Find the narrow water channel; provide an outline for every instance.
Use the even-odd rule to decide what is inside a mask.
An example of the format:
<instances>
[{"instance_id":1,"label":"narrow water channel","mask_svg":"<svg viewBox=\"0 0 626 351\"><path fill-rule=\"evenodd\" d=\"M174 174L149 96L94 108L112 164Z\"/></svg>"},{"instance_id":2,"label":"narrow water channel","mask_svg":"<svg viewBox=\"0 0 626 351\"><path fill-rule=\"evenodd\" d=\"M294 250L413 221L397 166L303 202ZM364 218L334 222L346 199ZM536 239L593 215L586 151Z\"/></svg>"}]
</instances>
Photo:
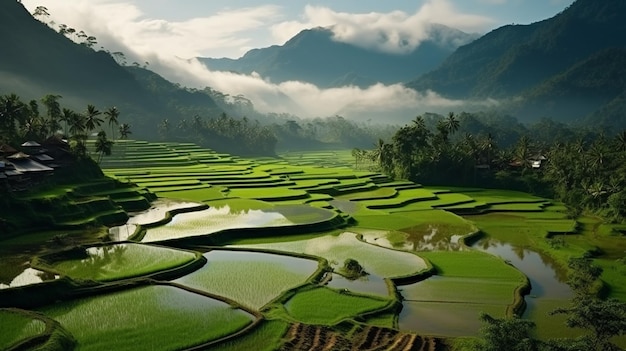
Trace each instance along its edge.
<instances>
[{"instance_id":1,"label":"narrow water channel","mask_svg":"<svg viewBox=\"0 0 626 351\"><path fill-rule=\"evenodd\" d=\"M566 283L566 272L562 269L549 257L543 254L524 247L514 245L492 238L487 237L474 244L471 248L492 254L502 258L517 268L529 278L531 285L530 294L524 298L527 305L522 317L532 320L536 323L536 335L543 339L578 336L578 332L565 327L565 317L561 315L554 316L549 313L559 307L567 307L573 295L572 289Z\"/></svg>"}]
</instances>

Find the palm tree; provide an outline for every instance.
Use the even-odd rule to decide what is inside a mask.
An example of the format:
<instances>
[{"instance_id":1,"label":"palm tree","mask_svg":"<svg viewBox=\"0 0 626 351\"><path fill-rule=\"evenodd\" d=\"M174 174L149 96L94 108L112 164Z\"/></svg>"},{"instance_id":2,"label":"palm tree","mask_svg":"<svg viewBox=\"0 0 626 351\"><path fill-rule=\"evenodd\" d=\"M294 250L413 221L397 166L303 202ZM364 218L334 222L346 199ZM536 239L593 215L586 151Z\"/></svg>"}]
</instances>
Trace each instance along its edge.
<instances>
[{"instance_id":1,"label":"palm tree","mask_svg":"<svg viewBox=\"0 0 626 351\"><path fill-rule=\"evenodd\" d=\"M390 144L386 144L383 139L379 139L377 143L375 144L375 148L370 155L372 161L376 162L379 167L385 172L389 172L392 163L391 146Z\"/></svg>"},{"instance_id":2,"label":"palm tree","mask_svg":"<svg viewBox=\"0 0 626 351\"><path fill-rule=\"evenodd\" d=\"M607 155L607 151L604 143L600 140L593 143L588 151L588 156L593 173L596 175L604 168L604 163Z\"/></svg>"},{"instance_id":3,"label":"palm tree","mask_svg":"<svg viewBox=\"0 0 626 351\"><path fill-rule=\"evenodd\" d=\"M85 122L86 122L85 118L82 114L71 112L70 117L69 126L69 130L70 134L74 137L81 135L85 132Z\"/></svg>"},{"instance_id":4,"label":"palm tree","mask_svg":"<svg viewBox=\"0 0 626 351\"><path fill-rule=\"evenodd\" d=\"M127 139L128 135L132 134L132 132L130 129L130 125L126 123L122 123L124 124L119 125L119 131L121 140L122 139Z\"/></svg>"},{"instance_id":5,"label":"palm tree","mask_svg":"<svg viewBox=\"0 0 626 351\"><path fill-rule=\"evenodd\" d=\"M453 134L458 130L460 126L460 122L459 121L456 117L453 112L450 112L446 120L445 121L445 125L447 130L449 134Z\"/></svg>"},{"instance_id":6,"label":"palm tree","mask_svg":"<svg viewBox=\"0 0 626 351\"><path fill-rule=\"evenodd\" d=\"M48 94L41 99L42 103L46 106L47 112L48 121L47 121L50 131L54 133L58 131L61 127L59 123L59 120L61 116L61 109L60 105L58 101L62 96L60 95L56 95Z\"/></svg>"},{"instance_id":7,"label":"palm tree","mask_svg":"<svg viewBox=\"0 0 626 351\"><path fill-rule=\"evenodd\" d=\"M27 107L16 94L9 94L11 95L0 96L0 135L9 139L16 134L17 123L23 124L27 110Z\"/></svg>"},{"instance_id":8,"label":"palm tree","mask_svg":"<svg viewBox=\"0 0 626 351\"><path fill-rule=\"evenodd\" d=\"M415 128L422 129L426 129L426 125L424 119L421 115L419 115L415 117L416 118L412 121L413 123Z\"/></svg>"},{"instance_id":9,"label":"palm tree","mask_svg":"<svg viewBox=\"0 0 626 351\"><path fill-rule=\"evenodd\" d=\"M98 133L97 138L95 145L96 150L99 154L99 156L97 161L98 165L101 161L103 155L107 155L108 156L111 154L113 143L112 141L107 139L106 132L102 130Z\"/></svg>"},{"instance_id":10,"label":"palm tree","mask_svg":"<svg viewBox=\"0 0 626 351\"><path fill-rule=\"evenodd\" d=\"M114 125L118 126L119 124L118 118L120 114L119 110L115 107L109 107L104 113L105 116L111 130L111 134L113 138L114 139L115 139L115 135L113 125Z\"/></svg>"},{"instance_id":11,"label":"palm tree","mask_svg":"<svg viewBox=\"0 0 626 351\"><path fill-rule=\"evenodd\" d=\"M86 111L85 120L85 127L87 131L91 131L95 129L100 126L103 122L102 118L97 117L102 114L94 105L89 104Z\"/></svg>"},{"instance_id":12,"label":"palm tree","mask_svg":"<svg viewBox=\"0 0 626 351\"><path fill-rule=\"evenodd\" d=\"M67 108L63 108L61 115L59 117L59 121L64 123L64 133L67 138L68 129L68 126L71 122L75 113L75 112Z\"/></svg>"},{"instance_id":13,"label":"palm tree","mask_svg":"<svg viewBox=\"0 0 626 351\"><path fill-rule=\"evenodd\" d=\"M615 143L618 151L623 152L621 153L626 153L626 130L622 130L615 138Z\"/></svg>"}]
</instances>

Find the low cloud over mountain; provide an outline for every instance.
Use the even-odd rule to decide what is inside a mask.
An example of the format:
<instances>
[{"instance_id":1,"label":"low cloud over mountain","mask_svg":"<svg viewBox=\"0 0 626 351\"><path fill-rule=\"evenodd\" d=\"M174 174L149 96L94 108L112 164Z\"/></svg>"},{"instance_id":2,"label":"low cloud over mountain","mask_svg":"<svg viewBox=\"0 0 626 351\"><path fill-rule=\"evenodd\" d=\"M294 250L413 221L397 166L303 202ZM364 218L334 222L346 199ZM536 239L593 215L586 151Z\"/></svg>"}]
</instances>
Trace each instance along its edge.
<instances>
[{"instance_id":1,"label":"low cloud over mountain","mask_svg":"<svg viewBox=\"0 0 626 351\"><path fill-rule=\"evenodd\" d=\"M129 2L102 0L77 0L70 3L51 0L23 0L24 4L31 9L40 4L49 8L52 20L82 30L98 39L97 47L101 46L112 52L119 51L124 52L129 62L150 63L149 68L168 79L186 86L201 88L208 86L232 95L242 94L252 100L256 108L263 112L289 112L305 117L343 114L347 117L362 118L364 107L371 114L378 114L383 120L408 120L425 111L445 111L465 103L459 100L443 99L433 92L416 92L399 85L376 85L366 88L346 87L323 89L304 82L289 81L280 83L273 83L254 74L240 75L231 73L210 71L191 57L205 55L220 46L245 48L251 42L247 36L250 31L266 30L268 23L271 31L278 37L308 25L333 24L333 32L336 39L383 51L400 53L418 44L429 36L425 19L430 18L440 23L450 23L464 30L480 30L491 22L488 18L458 13L447 0L431 0L413 14L398 12L387 13L353 14L340 13L321 7L306 7L302 22L284 22L279 7L269 6L232 10L177 22L149 18L136 6ZM375 41L366 39L377 32ZM366 22L372 22L367 26L362 26ZM446 41L445 34L440 39Z\"/></svg>"}]
</instances>

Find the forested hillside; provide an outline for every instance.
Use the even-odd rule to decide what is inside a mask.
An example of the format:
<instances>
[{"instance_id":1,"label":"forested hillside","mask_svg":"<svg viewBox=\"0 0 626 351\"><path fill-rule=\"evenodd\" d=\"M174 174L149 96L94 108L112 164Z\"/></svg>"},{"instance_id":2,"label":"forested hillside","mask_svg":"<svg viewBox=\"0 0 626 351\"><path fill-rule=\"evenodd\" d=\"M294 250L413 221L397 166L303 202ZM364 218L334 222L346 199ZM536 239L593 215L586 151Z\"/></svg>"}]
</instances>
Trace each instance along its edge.
<instances>
[{"instance_id":1,"label":"forested hillside","mask_svg":"<svg viewBox=\"0 0 626 351\"><path fill-rule=\"evenodd\" d=\"M578 0L555 17L528 25L510 25L499 28L472 43L460 48L437 69L408 84L408 86L420 90L431 89L449 97L460 98L516 100L523 94L526 100L505 107L513 114L523 120L537 119L544 116L566 121L576 121L593 115L596 110L603 109L605 114L614 114L614 110L622 105L611 101L617 97L623 80L623 55L616 51L606 51L612 48L626 48L626 37L620 34L626 32L626 3L618 0L599 1L589 0ZM623 126L623 121L616 121L603 118L602 122L615 126Z\"/></svg>"}]
</instances>

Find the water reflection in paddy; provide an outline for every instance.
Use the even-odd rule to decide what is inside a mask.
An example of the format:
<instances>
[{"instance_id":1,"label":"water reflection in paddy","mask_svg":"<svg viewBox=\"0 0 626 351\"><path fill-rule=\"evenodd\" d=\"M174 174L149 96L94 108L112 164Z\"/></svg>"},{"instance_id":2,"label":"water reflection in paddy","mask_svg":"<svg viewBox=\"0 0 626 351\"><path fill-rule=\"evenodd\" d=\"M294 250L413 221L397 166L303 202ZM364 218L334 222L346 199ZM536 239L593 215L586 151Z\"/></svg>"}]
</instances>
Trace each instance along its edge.
<instances>
[{"instance_id":1,"label":"water reflection in paddy","mask_svg":"<svg viewBox=\"0 0 626 351\"><path fill-rule=\"evenodd\" d=\"M484 252L487 252L505 259L522 272L529 278L532 286L531 295L536 298L549 298L568 299L573 296L571 289L565 282L567 278L566 273L556 265L554 261L547 256L520 246L516 246L490 238L481 240L472 247Z\"/></svg>"},{"instance_id":2,"label":"water reflection in paddy","mask_svg":"<svg viewBox=\"0 0 626 351\"><path fill-rule=\"evenodd\" d=\"M363 237L366 242L380 246L407 251L413 251L417 252L422 251L458 251L464 249L461 240L465 234L452 234L443 230L434 224L420 230L406 230L393 232L376 230L368 230L363 233ZM398 240L398 236L403 236L402 240Z\"/></svg>"},{"instance_id":3,"label":"water reflection in paddy","mask_svg":"<svg viewBox=\"0 0 626 351\"><path fill-rule=\"evenodd\" d=\"M504 317L503 306L478 304L473 304L461 305L457 303L433 302L419 302L405 301L398 321L400 330L416 332L421 334L430 335L461 336L478 336L482 324L478 317L481 312L488 313L495 317Z\"/></svg>"},{"instance_id":4,"label":"water reflection in paddy","mask_svg":"<svg viewBox=\"0 0 626 351\"><path fill-rule=\"evenodd\" d=\"M203 204L199 203L184 201L169 199L158 199L152 203L152 207L147 210L136 213L130 213L131 217L128 221L129 224L142 225L154 223L163 219L168 212L176 210L198 208L204 206Z\"/></svg>"},{"instance_id":5,"label":"water reflection in paddy","mask_svg":"<svg viewBox=\"0 0 626 351\"><path fill-rule=\"evenodd\" d=\"M529 278L532 288L529 296L525 296L526 306L523 317L533 320L536 324L536 331L539 337L546 339L550 338L573 337L580 336L578 331L565 327L565 315L550 315L550 312L558 308L567 307L573 295L571 288L566 283L566 272L556 265L554 261L547 256L523 247L503 242L493 238L486 238L476 243L473 248L499 256L508 261L522 272Z\"/></svg>"},{"instance_id":6,"label":"water reflection in paddy","mask_svg":"<svg viewBox=\"0 0 626 351\"><path fill-rule=\"evenodd\" d=\"M286 218L283 214L273 209L234 211L227 205L222 207L212 207L205 210L175 215L170 222L162 226L148 229L143 240L145 242L150 242L210 234L228 229L243 228L268 227L273 227L293 225L294 223Z\"/></svg>"},{"instance_id":7,"label":"water reflection in paddy","mask_svg":"<svg viewBox=\"0 0 626 351\"><path fill-rule=\"evenodd\" d=\"M384 279L375 275L368 275L355 279L348 279L338 274L332 274L332 277L326 286L336 289L346 289L352 292L366 294L371 294L384 297L389 297L390 294L388 285Z\"/></svg>"},{"instance_id":8,"label":"water reflection in paddy","mask_svg":"<svg viewBox=\"0 0 626 351\"><path fill-rule=\"evenodd\" d=\"M125 225L113 227L109 229L109 236L112 241L124 241L134 234L138 225L144 225L156 223L164 219L168 212L177 210L199 208L205 205L199 203L169 199L158 199L152 203L152 207L147 210L135 213L130 213L130 218Z\"/></svg>"},{"instance_id":9,"label":"water reflection in paddy","mask_svg":"<svg viewBox=\"0 0 626 351\"><path fill-rule=\"evenodd\" d=\"M21 273L12 280L8 285L0 283L0 289L12 288L34 284L42 283L42 282L54 280L60 277L51 273L45 272L31 268L27 268Z\"/></svg>"}]
</instances>

